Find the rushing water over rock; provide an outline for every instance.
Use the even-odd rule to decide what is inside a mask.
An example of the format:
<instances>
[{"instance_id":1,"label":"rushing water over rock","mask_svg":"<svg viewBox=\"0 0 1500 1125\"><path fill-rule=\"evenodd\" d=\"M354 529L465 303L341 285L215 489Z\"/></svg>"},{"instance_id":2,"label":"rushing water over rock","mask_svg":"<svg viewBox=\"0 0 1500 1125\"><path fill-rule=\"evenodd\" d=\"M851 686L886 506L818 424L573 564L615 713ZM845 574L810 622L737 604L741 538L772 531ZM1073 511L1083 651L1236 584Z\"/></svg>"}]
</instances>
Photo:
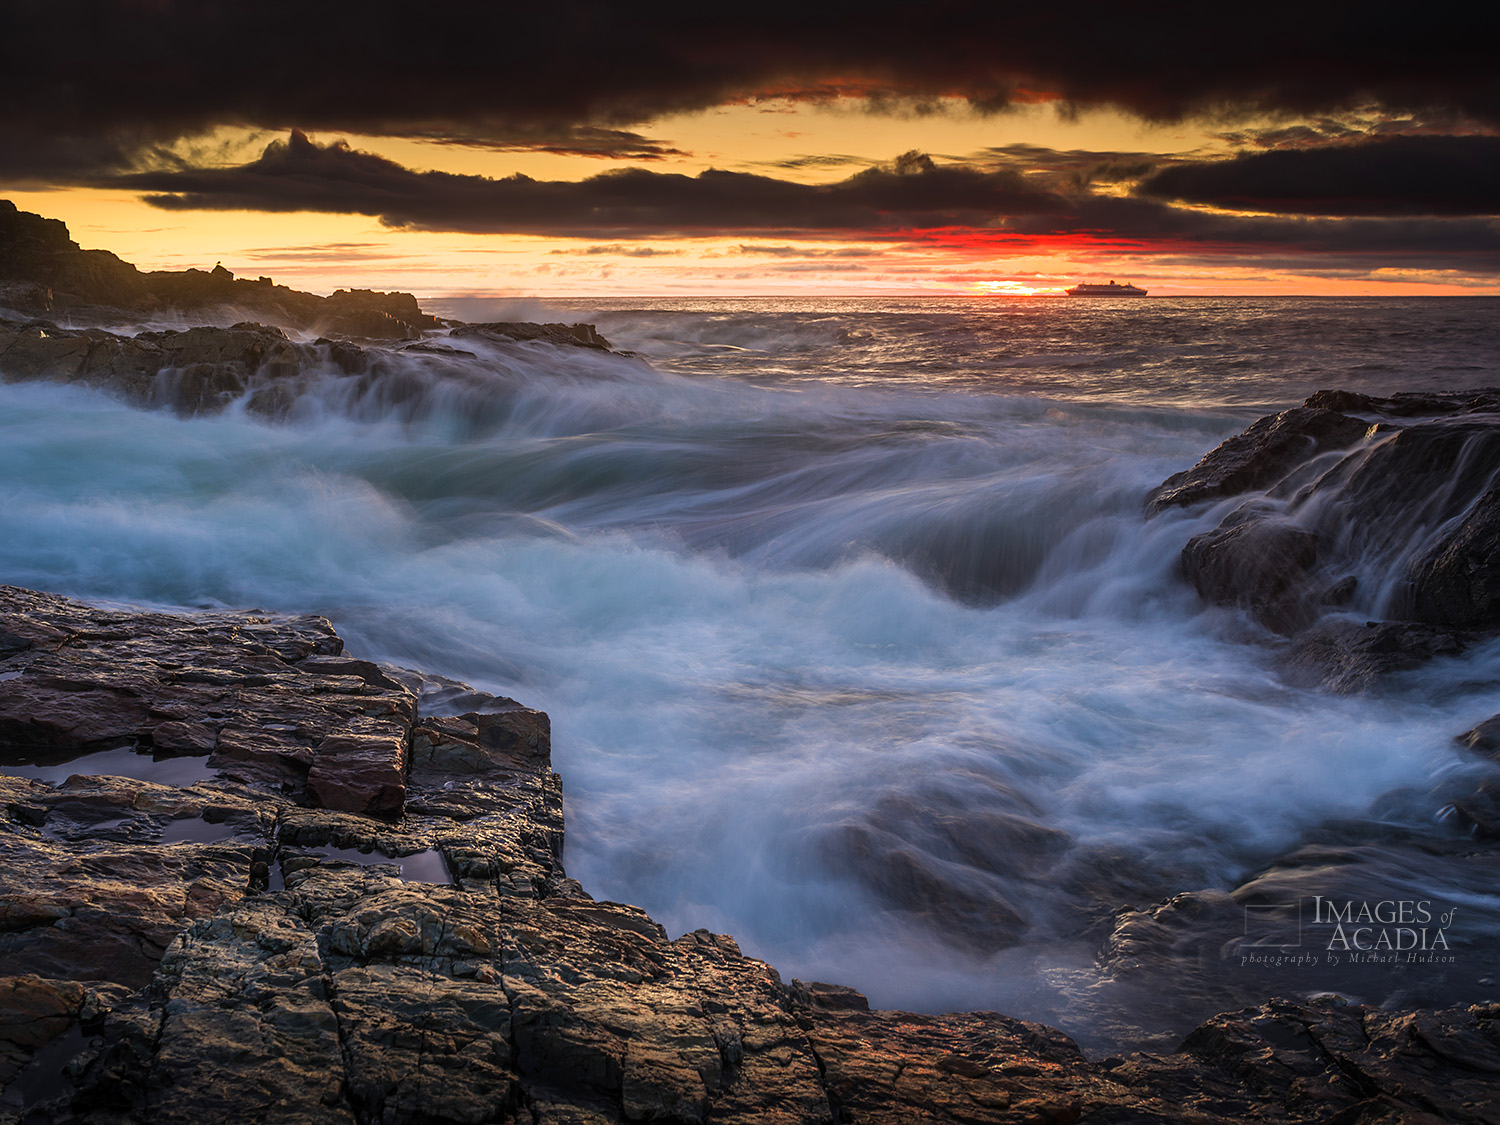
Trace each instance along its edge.
<instances>
[{"instance_id":1,"label":"rushing water over rock","mask_svg":"<svg viewBox=\"0 0 1500 1125\"><path fill-rule=\"evenodd\" d=\"M431 338L417 349L369 347L358 366L315 353L298 375L257 383L255 371L218 414L137 410L80 387L0 387L0 471L9 488L0 515L0 578L88 598L329 614L358 656L427 668L549 710L570 808L569 871L598 895L641 904L675 933L708 926L795 974L856 984L876 1002L926 1009L994 1007L1108 1041L1169 1041L1227 998L1336 987L1379 1003L1401 992L1472 1000L1483 945L1498 933L1496 898L1447 858L1410 871L1389 842L1419 837L1444 857L1467 839L1444 813L1494 771L1485 759L1460 757L1450 740L1499 710L1500 646L1483 642L1362 698L1336 698L1287 681L1272 637L1236 610L1207 608L1176 570L1185 543L1216 528L1235 499L1144 517L1147 494L1256 416L1333 385L1371 393L1493 384L1494 302L1160 301L1137 309L1081 309L1058 302L607 305L584 314L623 354L487 335ZM1231 890L1257 882L1268 900L1385 886L1462 906L1457 969L1323 979L1228 972L1220 948L1247 917ZM471 320L577 319L566 310L452 309Z\"/></svg>"}]
</instances>

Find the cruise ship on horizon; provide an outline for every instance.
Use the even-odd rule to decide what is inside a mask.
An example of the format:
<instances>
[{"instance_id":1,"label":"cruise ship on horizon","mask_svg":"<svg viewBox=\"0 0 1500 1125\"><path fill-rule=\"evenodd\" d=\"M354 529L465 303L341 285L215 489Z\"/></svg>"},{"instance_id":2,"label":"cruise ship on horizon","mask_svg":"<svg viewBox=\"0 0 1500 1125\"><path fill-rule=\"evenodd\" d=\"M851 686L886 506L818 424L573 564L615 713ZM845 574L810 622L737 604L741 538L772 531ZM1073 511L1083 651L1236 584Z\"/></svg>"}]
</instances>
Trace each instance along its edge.
<instances>
[{"instance_id":1,"label":"cruise ship on horizon","mask_svg":"<svg viewBox=\"0 0 1500 1125\"><path fill-rule=\"evenodd\" d=\"M1070 296L1147 296L1147 291L1132 284L1121 285L1112 280L1108 284L1088 283L1081 283L1064 291Z\"/></svg>"}]
</instances>

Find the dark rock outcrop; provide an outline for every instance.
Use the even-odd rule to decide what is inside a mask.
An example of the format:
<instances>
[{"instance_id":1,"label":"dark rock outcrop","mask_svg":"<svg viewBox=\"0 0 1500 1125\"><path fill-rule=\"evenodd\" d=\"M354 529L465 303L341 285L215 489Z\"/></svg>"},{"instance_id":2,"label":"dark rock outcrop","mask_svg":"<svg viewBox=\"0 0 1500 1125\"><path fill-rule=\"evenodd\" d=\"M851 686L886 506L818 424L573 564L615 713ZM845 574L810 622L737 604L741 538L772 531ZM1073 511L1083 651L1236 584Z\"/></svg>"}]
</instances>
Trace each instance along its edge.
<instances>
[{"instance_id":1,"label":"dark rock outcrop","mask_svg":"<svg viewBox=\"0 0 1500 1125\"><path fill-rule=\"evenodd\" d=\"M205 270L143 272L108 251L80 249L62 222L19 210L9 200L0 200L0 305L36 313L66 310L108 318L110 312L148 314L169 309L201 313L223 310L252 315L282 327L375 339L412 339L439 325L437 318L422 312L412 294L343 289L326 298L275 284L270 278L239 279L221 265Z\"/></svg>"},{"instance_id":2,"label":"dark rock outcrop","mask_svg":"<svg viewBox=\"0 0 1500 1125\"><path fill-rule=\"evenodd\" d=\"M1458 736L1457 741L1469 749L1492 758L1500 758L1500 713Z\"/></svg>"},{"instance_id":3,"label":"dark rock outcrop","mask_svg":"<svg viewBox=\"0 0 1500 1125\"><path fill-rule=\"evenodd\" d=\"M183 413L215 412L256 386L294 377L305 370L334 365L326 347L292 343L279 328L245 322L229 328L200 327L181 331L146 332L126 337L97 329L69 330L43 320L13 325L0 324L0 379L7 381L44 381L81 384L103 388L141 405L167 405Z\"/></svg>"},{"instance_id":4,"label":"dark rock outcrop","mask_svg":"<svg viewBox=\"0 0 1500 1125\"><path fill-rule=\"evenodd\" d=\"M61 221L18 210L10 200L0 200L0 307L33 314L71 313L72 318L99 324L172 311L218 318L220 323L249 317L289 330L374 340L414 340L445 323L422 311L415 297L408 293L343 288L326 297L277 285L269 277L238 278L221 264L211 270L141 271L106 250L82 250ZM539 324L506 322L460 327L455 333L512 341L541 341L555 345L610 350L610 344L590 325Z\"/></svg>"},{"instance_id":5,"label":"dark rock outcrop","mask_svg":"<svg viewBox=\"0 0 1500 1125\"><path fill-rule=\"evenodd\" d=\"M1500 391L1484 390L1447 395L1401 395L1379 398L1338 391L1318 392L1302 407L1260 420L1207 455L1197 466L1170 478L1147 498L1148 511L1244 496L1215 529L1193 537L1182 551L1182 572L1207 602L1242 608L1266 628L1295 641L1286 660L1297 676L1343 691L1367 688L1383 673L1415 667L1433 655L1459 652L1476 638L1500 629Z\"/></svg>"},{"instance_id":6,"label":"dark rock outcrop","mask_svg":"<svg viewBox=\"0 0 1500 1125\"><path fill-rule=\"evenodd\" d=\"M183 415L214 413L242 398L248 410L267 417L283 417L304 393L315 396L326 390L342 407L358 409L361 403L380 413L418 402L439 381L448 380L462 395L484 390L484 376L443 362L472 358L473 353L435 343L412 344L397 350L321 337L310 343L293 341L278 327L243 321L227 328L201 327L124 335L97 328L62 328L47 319L0 322L0 382L39 381L85 385L108 391L136 405L170 408ZM606 349L601 337L584 346L572 332L593 333L590 325L576 325L556 333L561 326L518 325L517 335L491 334L488 339L509 343L522 339ZM527 328L550 329L529 337L520 330Z\"/></svg>"},{"instance_id":7,"label":"dark rock outcrop","mask_svg":"<svg viewBox=\"0 0 1500 1125\"><path fill-rule=\"evenodd\" d=\"M55 305L52 291L46 286L34 281L0 281L0 309L8 309L27 314L44 314L53 311Z\"/></svg>"},{"instance_id":8,"label":"dark rock outcrop","mask_svg":"<svg viewBox=\"0 0 1500 1125\"><path fill-rule=\"evenodd\" d=\"M388 293L361 289L341 290L336 291L325 300L317 327L321 331L341 335L383 339L419 339L423 330L439 326L436 318L421 312L414 295L396 292Z\"/></svg>"},{"instance_id":9,"label":"dark rock outcrop","mask_svg":"<svg viewBox=\"0 0 1500 1125\"><path fill-rule=\"evenodd\" d=\"M71 238L64 222L18 210L10 200L0 200L0 280L38 283L56 291L54 299L61 303L85 303L125 306L147 299L147 287L139 270L105 250L84 251Z\"/></svg>"},{"instance_id":10,"label":"dark rock outcrop","mask_svg":"<svg viewBox=\"0 0 1500 1125\"><path fill-rule=\"evenodd\" d=\"M459 685L351 659L323 619L220 613L185 616L94 609L58 598L4 587L0 600L0 1120L112 1123L276 1120L280 1122L1036 1122L1396 1120L1494 1121L1500 1113L1500 1009L1387 1012L1335 1002L1273 1002L1209 1019L1175 1053L1090 1060L1060 1031L990 1013L926 1015L874 1010L852 989L782 979L726 937L699 930L673 940L638 908L593 900L563 872L560 782L550 768L547 716ZM376 815L318 805L320 774L334 787L372 793ZM182 759L201 760L202 778L170 785L149 775ZM17 775L82 753L57 784ZM421 715L422 699L471 708L460 715ZM386 780L402 773L402 801L387 800Z\"/></svg>"},{"instance_id":11,"label":"dark rock outcrop","mask_svg":"<svg viewBox=\"0 0 1500 1125\"><path fill-rule=\"evenodd\" d=\"M560 346L581 347L605 351L610 350L610 343L597 332L594 326L589 324L564 325L559 323L497 322L491 323L461 325L453 329L451 335L456 338L476 337L498 341L540 341Z\"/></svg>"},{"instance_id":12,"label":"dark rock outcrop","mask_svg":"<svg viewBox=\"0 0 1500 1125\"><path fill-rule=\"evenodd\" d=\"M326 298L273 284L270 278L238 279L227 269L143 273L105 251L81 251L62 223L25 212L0 199L0 380L72 383L101 388L139 406L168 407L182 414L213 413L240 399L251 412L279 418L293 410L299 397L323 395L343 409L422 413L430 390L444 381L468 399L494 394L490 373L463 366L475 353L423 337L432 329L452 328L452 335L511 345L526 343L609 352L611 346L591 325L508 323L453 325L423 312L412 294L342 288ZM155 318L175 322L194 317L214 323L180 330L128 332L119 326Z\"/></svg>"}]
</instances>

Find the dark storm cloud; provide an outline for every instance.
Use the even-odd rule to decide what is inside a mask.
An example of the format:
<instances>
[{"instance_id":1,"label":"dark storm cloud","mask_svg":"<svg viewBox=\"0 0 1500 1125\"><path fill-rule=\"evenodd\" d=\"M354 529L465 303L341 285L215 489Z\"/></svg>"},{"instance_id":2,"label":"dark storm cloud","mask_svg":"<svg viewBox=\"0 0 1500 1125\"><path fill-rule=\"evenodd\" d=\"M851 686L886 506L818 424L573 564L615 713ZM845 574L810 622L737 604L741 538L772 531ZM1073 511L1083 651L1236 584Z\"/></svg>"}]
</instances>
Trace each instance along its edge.
<instances>
[{"instance_id":1,"label":"dark storm cloud","mask_svg":"<svg viewBox=\"0 0 1500 1125\"><path fill-rule=\"evenodd\" d=\"M936 165L922 153L904 153L889 167L868 169L832 185L808 185L751 174L710 170L693 177L634 169L615 170L580 181L541 181L518 175L500 179L435 172L415 172L375 154L357 151L342 143L319 144L294 131L287 141L272 142L258 161L238 168L138 173L112 178L108 184L144 191L149 204L171 210L317 211L374 215L391 227L428 230L615 237L824 231L866 233L941 226L984 226L1007 214L1058 211L1067 205L1060 197L1032 188L1018 174Z\"/></svg>"},{"instance_id":2,"label":"dark storm cloud","mask_svg":"<svg viewBox=\"0 0 1500 1125\"><path fill-rule=\"evenodd\" d=\"M272 144L258 160L238 168L132 174L109 182L154 193L147 201L166 209L302 210L373 215L394 228L618 239L716 235L927 241L1004 253L1066 240L1075 247L1185 254L1196 258L1248 258L1267 253L1358 257L1369 269L1387 266L1500 272L1500 229L1487 218L1246 216L1175 206L1157 199L1080 191L1046 192L1020 173L936 164L921 153L906 153L887 166L863 171L834 184L810 185L742 173L708 171L694 177L625 168L575 182L417 172L338 142L320 145L297 133ZM794 246L742 244L739 254L790 258ZM838 247L801 254L837 256Z\"/></svg>"},{"instance_id":3,"label":"dark storm cloud","mask_svg":"<svg viewBox=\"0 0 1500 1125\"><path fill-rule=\"evenodd\" d=\"M1500 122L1500 86L1493 78L1499 16L1487 5L1457 25L1443 5L1403 11L1399 19L1343 5L1261 3L1227 27L1222 10L1202 3L1067 5L891 0L815 4L777 0L738 5L677 5L571 0L546 5L429 3L418 8L385 0L234 0L10 0L0 41L0 170L10 177L64 177L79 169L116 168L140 148L225 124L447 139L463 143L520 144L582 126L623 130L661 114L761 95L816 97L847 93L869 96L878 108L920 111L939 97L961 96L983 110L1044 97L1079 107L1112 106L1159 121L1194 113L1320 114L1377 102L1392 112L1438 108Z\"/></svg>"},{"instance_id":4,"label":"dark storm cloud","mask_svg":"<svg viewBox=\"0 0 1500 1125\"><path fill-rule=\"evenodd\" d=\"M1084 237L1097 248L1150 253L1165 262L1176 252L1177 260L1198 263L1220 261L1271 268L1273 260L1298 261L1304 267L1311 264L1358 263L1364 271L1383 268L1451 270L1500 275L1500 228L1489 218L1453 217L1381 218L1338 218L1224 214L1169 206L1152 200L1098 196L1079 199L1076 210L1060 222L1045 216L1022 216L1006 224L1006 230L1019 239Z\"/></svg>"},{"instance_id":5,"label":"dark storm cloud","mask_svg":"<svg viewBox=\"0 0 1500 1125\"><path fill-rule=\"evenodd\" d=\"M1336 216L1415 215L1500 215L1500 136L1407 136L1365 141L1357 144L1280 148L1219 161L1181 164L1160 170L1140 183L1142 194L1230 209Z\"/></svg>"}]
</instances>

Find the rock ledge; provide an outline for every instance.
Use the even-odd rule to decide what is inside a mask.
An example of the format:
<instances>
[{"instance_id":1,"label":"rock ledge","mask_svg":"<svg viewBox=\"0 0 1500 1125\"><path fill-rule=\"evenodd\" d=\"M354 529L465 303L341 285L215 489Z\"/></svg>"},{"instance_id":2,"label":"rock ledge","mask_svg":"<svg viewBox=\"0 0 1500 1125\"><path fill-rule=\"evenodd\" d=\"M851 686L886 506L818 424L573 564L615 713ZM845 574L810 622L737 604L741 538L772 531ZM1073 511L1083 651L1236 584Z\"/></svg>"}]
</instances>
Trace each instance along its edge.
<instances>
[{"instance_id":1,"label":"rock ledge","mask_svg":"<svg viewBox=\"0 0 1500 1125\"><path fill-rule=\"evenodd\" d=\"M782 979L726 937L700 930L673 940L639 908L591 899L564 871L560 781L551 768L546 715L448 682L347 657L325 619L252 613L168 614L93 608L53 596L0 587L0 955L0 1122L758 1122L1493 1121L1500 1117L1500 1010L1487 1007L1391 1014L1332 1002L1275 1003L1210 1019L1174 1054L1088 1060L1062 1032L988 1012L933 1016L873 1010L851 989ZM463 714L424 715L423 701L448 699Z\"/></svg>"}]
</instances>

